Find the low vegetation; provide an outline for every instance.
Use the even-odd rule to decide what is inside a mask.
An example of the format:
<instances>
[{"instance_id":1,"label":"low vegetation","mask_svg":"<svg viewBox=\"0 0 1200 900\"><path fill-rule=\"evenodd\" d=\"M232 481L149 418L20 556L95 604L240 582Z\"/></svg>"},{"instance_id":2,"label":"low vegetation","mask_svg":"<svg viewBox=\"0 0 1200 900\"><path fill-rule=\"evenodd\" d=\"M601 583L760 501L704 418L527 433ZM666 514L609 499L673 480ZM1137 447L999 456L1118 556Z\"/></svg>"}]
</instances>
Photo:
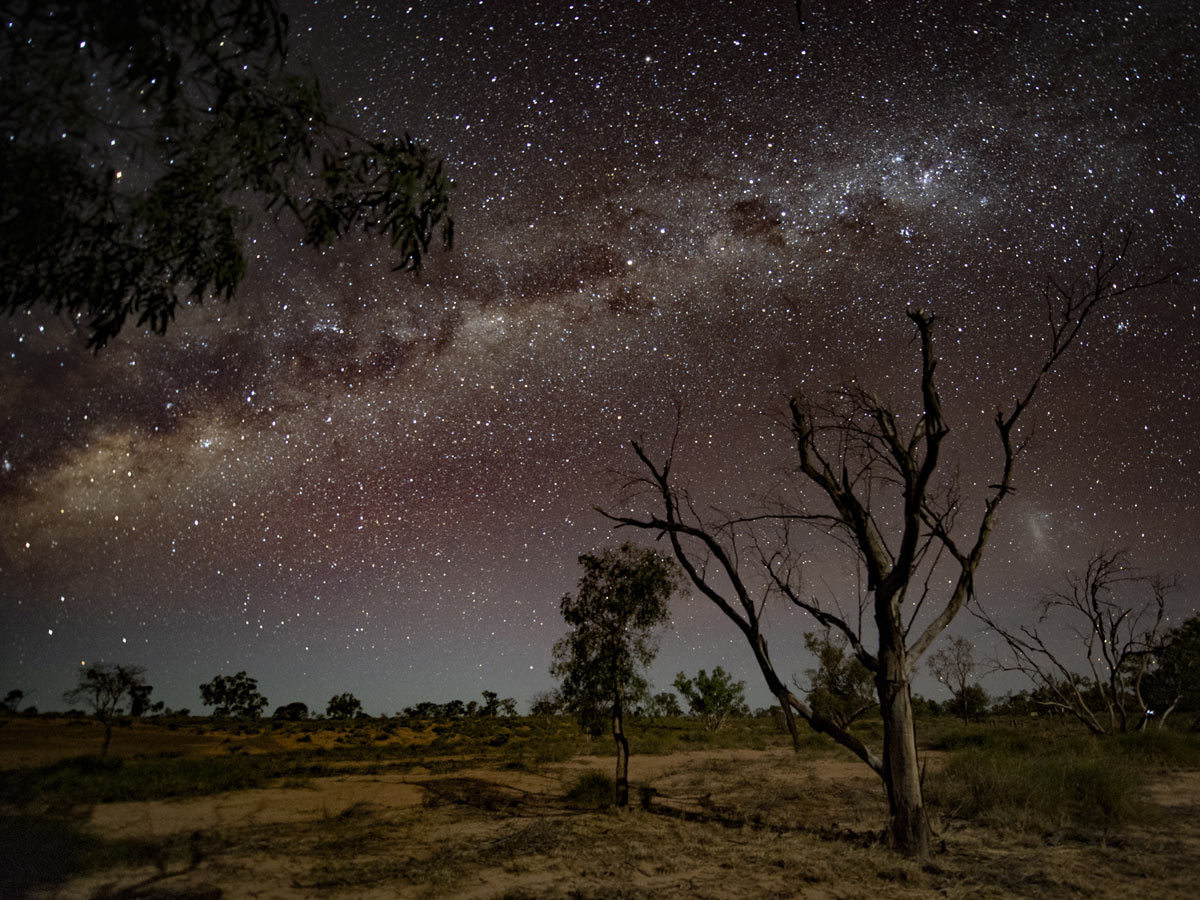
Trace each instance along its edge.
<instances>
[{"instance_id":1,"label":"low vegetation","mask_svg":"<svg viewBox=\"0 0 1200 900\"><path fill-rule=\"evenodd\" d=\"M931 780L930 801L949 819L963 819L997 829L1045 835L1068 834L1084 839L1108 838L1132 827L1157 822L1161 812L1149 798L1149 782L1167 770L1200 768L1200 741L1178 734L1159 732L1130 736L1122 740L1100 740L1063 727L1031 733L996 728L949 735L945 743L952 748L944 765Z\"/></svg>"},{"instance_id":2,"label":"low vegetation","mask_svg":"<svg viewBox=\"0 0 1200 900\"><path fill-rule=\"evenodd\" d=\"M810 883L842 896L968 895L977 890L1002 899L1088 893L1092 870L1104 870L1114 892L1124 878L1155 886L1162 898L1189 896L1176 873L1200 862L1181 833L1200 830L1190 816L1200 796L1177 808L1160 804L1166 782L1200 786L1200 735L1168 729L1098 739L1066 719L1006 717L966 725L946 714L921 720L922 748L930 762L925 781L935 834L945 845L929 869L885 851L878 825L887 805L877 782L827 736L807 734L797 755L781 718L766 711L756 717L732 717L715 732L697 717L630 718L632 809L615 810L609 739L591 737L571 718L554 716L230 721L209 719L141 720L117 730L108 756L80 755L0 772L0 871L13 896L54 896L55 884L96 884L94 889L71 888L72 896L134 896L166 877L221 896L208 879L289 867L297 885L315 895L348 896L380 888L396 896L454 897L467 881L492 886L475 897L740 897L787 895ZM227 804L248 788L313 799L317 819L189 826L170 835L97 829L88 822L111 821L115 802L133 803L126 816L152 818L146 803ZM71 736L81 748L94 746L95 721L21 717L0 727L0 742L34 727ZM400 808L379 799L402 784L425 800ZM870 716L852 726L863 740L877 739L882 723ZM363 787L360 799L341 799L346 778ZM230 881L228 896L258 889Z\"/></svg>"}]
</instances>

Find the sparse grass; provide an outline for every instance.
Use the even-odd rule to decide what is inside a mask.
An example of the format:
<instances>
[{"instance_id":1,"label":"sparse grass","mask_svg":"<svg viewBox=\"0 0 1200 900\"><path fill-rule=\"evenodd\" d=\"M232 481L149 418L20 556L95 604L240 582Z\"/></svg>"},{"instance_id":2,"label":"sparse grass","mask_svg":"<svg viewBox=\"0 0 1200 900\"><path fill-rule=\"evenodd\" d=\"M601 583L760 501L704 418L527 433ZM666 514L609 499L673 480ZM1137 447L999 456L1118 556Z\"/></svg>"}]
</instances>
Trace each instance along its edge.
<instances>
[{"instance_id":1,"label":"sparse grass","mask_svg":"<svg viewBox=\"0 0 1200 900\"><path fill-rule=\"evenodd\" d=\"M460 816L473 814L456 805L439 807L438 813L423 812L397 819L383 818L375 810L354 807L324 823L314 839L310 832L283 836L281 842L306 842L311 865L307 874L296 881L307 890L355 890L386 882L421 886L429 895L452 895L462 884L465 873L496 867L516 870L533 857L553 853L572 833L572 822L563 819L501 820L482 840L458 834L454 827ZM420 832L425 840L406 842L403 835Z\"/></svg>"},{"instance_id":2,"label":"sparse grass","mask_svg":"<svg viewBox=\"0 0 1200 900\"><path fill-rule=\"evenodd\" d=\"M1121 735L1111 739L1118 750L1139 764L1169 769L1200 769L1200 735L1181 731L1153 729L1144 732Z\"/></svg>"},{"instance_id":3,"label":"sparse grass","mask_svg":"<svg viewBox=\"0 0 1200 900\"><path fill-rule=\"evenodd\" d=\"M1041 748L1047 740L1082 736L1087 733L1072 722L1046 719L1011 722L1007 720L964 725L960 720L945 716L917 720L918 744L925 750L952 751L973 747L994 747L1003 745L1019 752L1034 752Z\"/></svg>"},{"instance_id":4,"label":"sparse grass","mask_svg":"<svg viewBox=\"0 0 1200 900\"><path fill-rule=\"evenodd\" d=\"M539 742L534 745L532 753L535 762L540 763L563 762L580 754L582 743L578 740L558 740L552 741Z\"/></svg>"},{"instance_id":5,"label":"sparse grass","mask_svg":"<svg viewBox=\"0 0 1200 900\"><path fill-rule=\"evenodd\" d=\"M1139 746L1136 736L1121 740L1071 736L1043 741L1037 750L1001 731L994 731L986 738L954 751L944 768L932 778L926 797L949 815L974 820L997 828L1047 833L1064 831L1082 836L1107 836L1133 825L1153 821L1156 812L1146 796L1150 761L1178 758L1182 751L1167 742L1151 741Z\"/></svg>"},{"instance_id":6,"label":"sparse grass","mask_svg":"<svg viewBox=\"0 0 1200 900\"><path fill-rule=\"evenodd\" d=\"M688 719L630 723L635 796L643 788L649 802L617 815L611 809L612 779L596 770L563 786L557 779L582 768L543 765L583 753L612 757L611 737L588 738L566 719L467 721L429 747L429 723L402 723L402 735L417 734L417 741L380 741L378 723L335 728L307 722L271 730L291 751L266 753L251 739L237 738L248 752L205 757L160 753L139 757L78 758L50 766L0 773L0 800L32 804L0 821L0 894L54 893L55 885L90 871L91 877L71 884L72 897L250 897L274 891L282 871L300 893L335 896L493 897L514 900L673 900L809 896L871 897L986 896L1001 900L1053 900L1065 896L1118 900L1136 890L1171 900L1192 899L1200 836L1191 803L1200 782L1194 774L1179 777L1184 800L1154 820L1145 786L1167 770L1200 769L1200 737L1166 732L1095 741L1060 722L971 724L943 720L919 725L921 745L947 755L931 765L926 789L948 847L928 868L896 857L877 842L887 803L878 779L826 739L803 730L803 751L793 757L788 739L770 719L736 722L713 734ZM148 841L108 841L83 826L87 813L76 804L158 796L193 797L239 781L245 786L307 787L324 793L308 812L293 818L240 819ZM347 807L344 782L321 775L403 774L358 787ZM638 784L640 756L691 750L717 751L647 764L653 780ZM348 740L332 750L316 748L340 733ZM35 815L36 810L68 807L72 815ZM764 755L722 751L764 746ZM186 799L199 810L225 803ZM428 801L415 800L411 783L419 783ZM870 738L874 723L855 730Z\"/></svg>"},{"instance_id":7,"label":"sparse grass","mask_svg":"<svg viewBox=\"0 0 1200 900\"><path fill-rule=\"evenodd\" d=\"M336 772L329 765L290 758L284 755L238 755L219 757L180 758L176 757L132 759L90 756L72 758L39 768L0 772L0 801L15 804L26 804L35 801L55 809L84 804L176 798L263 787L276 778L304 779Z\"/></svg>"},{"instance_id":8,"label":"sparse grass","mask_svg":"<svg viewBox=\"0 0 1200 900\"><path fill-rule=\"evenodd\" d=\"M741 749L764 750L772 746L782 746L791 742L772 719L766 718L742 718L729 720L717 731L708 730L697 719L683 718L664 718L655 720L635 719L626 725L633 755L663 755L694 750ZM817 734L818 740L826 740Z\"/></svg>"}]
</instances>

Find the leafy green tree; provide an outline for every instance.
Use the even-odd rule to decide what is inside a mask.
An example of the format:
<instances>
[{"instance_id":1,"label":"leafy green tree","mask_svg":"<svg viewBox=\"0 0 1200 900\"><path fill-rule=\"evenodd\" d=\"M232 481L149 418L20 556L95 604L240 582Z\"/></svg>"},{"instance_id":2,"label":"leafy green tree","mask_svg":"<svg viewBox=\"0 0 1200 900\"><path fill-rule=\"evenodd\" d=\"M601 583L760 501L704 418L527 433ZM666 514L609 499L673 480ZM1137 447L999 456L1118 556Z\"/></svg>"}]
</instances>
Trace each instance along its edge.
<instances>
[{"instance_id":1,"label":"leafy green tree","mask_svg":"<svg viewBox=\"0 0 1200 900\"><path fill-rule=\"evenodd\" d=\"M669 691L664 691L655 694L647 699L643 708L644 714L651 719L676 717L680 717L684 714L676 694Z\"/></svg>"},{"instance_id":2,"label":"leafy green tree","mask_svg":"<svg viewBox=\"0 0 1200 900\"><path fill-rule=\"evenodd\" d=\"M834 723L843 730L877 705L873 675L853 653L848 652L845 641L837 638L827 629L823 634L804 633L805 648L816 658L817 666L805 670L810 686L804 691L814 712Z\"/></svg>"},{"instance_id":3,"label":"leafy green tree","mask_svg":"<svg viewBox=\"0 0 1200 900\"><path fill-rule=\"evenodd\" d=\"M531 716L552 717L560 715L563 709L563 699L557 691L538 691L531 699L531 707L530 712Z\"/></svg>"},{"instance_id":4,"label":"leafy green tree","mask_svg":"<svg viewBox=\"0 0 1200 900\"><path fill-rule=\"evenodd\" d=\"M721 666L716 666L710 676L701 668L694 680L688 679L683 671L677 674L673 685L688 703L691 714L700 717L708 730L719 730L731 715L744 716L750 714L745 699L745 681L735 681Z\"/></svg>"},{"instance_id":5,"label":"leafy green tree","mask_svg":"<svg viewBox=\"0 0 1200 900\"><path fill-rule=\"evenodd\" d=\"M919 717L935 717L942 715L942 709L940 705L937 701L918 694L914 693L912 697L912 705L914 716Z\"/></svg>"},{"instance_id":6,"label":"leafy green tree","mask_svg":"<svg viewBox=\"0 0 1200 900\"><path fill-rule=\"evenodd\" d=\"M1151 718L1162 726L1173 712L1178 711L1195 714L1192 730L1200 730L1200 616L1192 616L1166 634L1156 660L1156 665L1145 678L1142 690Z\"/></svg>"},{"instance_id":7,"label":"leafy green tree","mask_svg":"<svg viewBox=\"0 0 1200 900\"><path fill-rule=\"evenodd\" d=\"M273 719L285 721L300 721L308 718L309 712L307 705L299 700L288 704L277 707L272 716Z\"/></svg>"},{"instance_id":8,"label":"leafy green tree","mask_svg":"<svg viewBox=\"0 0 1200 900\"><path fill-rule=\"evenodd\" d=\"M991 712L995 715L1014 717L1020 717L1033 715L1039 712L1039 705L1027 689L1014 692L1010 691L1000 697L993 700L991 706Z\"/></svg>"},{"instance_id":9,"label":"leafy green tree","mask_svg":"<svg viewBox=\"0 0 1200 900\"><path fill-rule=\"evenodd\" d=\"M145 681L145 668L141 666L120 664L97 664L83 669L80 673L77 686L63 694L66 703L85 703L90 707L94 717L104 726L104 738L100 755L107 755L111 739L114 719L122 713L121 703L126 699L144 705L152 689Z\"/></svg>"},{"instance_id":10,"label":"leafy green tree","mask_svg":"<svg viewBox=\"0 0 1200 900\"><path fill-rule=\"evenodd\" d=\"M362 704L352 693L342 693L331 698L327 705L326 714L329 718L340 719L353 718L362 714Z\"/></svg>"},{"instance_id":11,"label":"leafy green tree","mask_svg":"<svg viewBox=\"0 0 1200 900\"><path fill-rule=\"evenodd\" d=\"M564 596L560 611L571 631L554 646L551 673L561 680L560 691L565 704L591 734L600 734L608 723L617 748L615 803L627 807L629 744L623 728L626 707L647 692L647 683L642 673L657 651L655 634L669 619L669 599L680 585L680 572L674 561L648 549L640 549L627 542L618 548L578 557L583 570L575 595Z\"/></svg>"},{"instance_id":12,"label":"leafy green tree","mask_svg":"<svg viewBox=\"0 0 1200 900\"><path fill-rule=\"evenodd\" d=\"M988 712L990 699L984 688L979 683L971 683L956 692L950 703L951 711L966 723L972 720L977 722Z\"/></svg>"},{"instance_id":13,"label":"leafy green tree","mask_svg":"<svg viewBox=\"0 0 1200 900\"><path fill-rule=\"evenodd\" d=\"M437 232L448 246L452 239L447 177L425 147L411 139L366 140L333 120L313 76L288 69L287 22L276 0L179 0L123 4L102 0L11 0L0 35L0 118L5 136L0 153L0 310L45 306L86 323L89 346L101 347L131 318L161 334L182 302L199 303L212 296L229 299L246 271L243 241L251 204L296 223L306 245L322 247L354 229L386 235L395 249L397 268L418 268Z\"/></svg>"},{"instance_id":14,"label":"leafy green tree","mask_svg":"<svg viewBox=\"0 0 1200 900\"><path fill-rule=\"evenodd\" d=\"M130 701L129 716L139 717L147 713L161 712L165 705L161 701L154 704L150 703L151 686L146 684L138 684L130 687L128 692Z\"/></svg>"},{"instance_id":15,"label":"leafy green tree","mask_svg":"<svg viewBox=\"0 0 1200 900\"><path fill-rule=\"evenodd\" d=\"M24 692L18 689L13 689L8 692L0 703L0 712L7 713L15 713L19 711L20 704L24 696Z\"/></svg>"},{"instance_id":16,"label":"leafy green tree","mask_svg":"<svg viewBox=\"0 0 1200 900\"><path fill-rule=\"evenodd\" d=\"M257 719L269 702L257 691L257 680L248 676L244 670L232 676L218 675L210 682L200 686L203 705L215 707L213 715L240 718Z\"/></svg>"},{"instance_id":17,"label":"leafy green tree","mask_svg":"<svg viewBox=\"0 0 1200 900\"><path fill-rule=\"evenodd\" d=\"M412 706L406 707L403 711L403 716L407 718L426 719L430 719L442 717L443 713L443 709L440 705L430 701L422 701Z\"/></svg>"},{"instance_id":18,"label":"leafy green tree","mask_svg":"<svg viewBox=\"0 0 1200 900\"><path fill-rule=\"evenodd\" d=\"M489 690L483 690L482 695L484 702L479 711L479 715L486 716L497 716L499 709L499 697L497 693Z\"/></svg>"}]
</instances>

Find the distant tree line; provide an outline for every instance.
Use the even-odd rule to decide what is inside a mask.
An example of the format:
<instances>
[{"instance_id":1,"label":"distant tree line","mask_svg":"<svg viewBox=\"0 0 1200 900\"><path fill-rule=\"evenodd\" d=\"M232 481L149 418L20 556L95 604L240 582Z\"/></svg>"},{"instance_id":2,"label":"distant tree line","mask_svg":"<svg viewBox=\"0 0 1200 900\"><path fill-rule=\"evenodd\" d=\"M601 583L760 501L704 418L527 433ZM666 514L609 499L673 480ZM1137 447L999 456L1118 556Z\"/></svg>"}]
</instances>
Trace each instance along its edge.
<instances>
[{"instance_id":1,"label":"distant tree line","mask_svg":"<svg viewBox=\"0 0 1200 900\"><path fill-rule=\"evenodd\" d=\"M513 698L500 698L496 692L486 690L482 692L483 703L473 700L465 702L457 699L440 704L432 701L423 701L403 709L399 714L405 718L422 719L447 719L473 717L514 717L518 714L516 702Z\"/></svg>"},{"instance_id":2,"label":"distant tree line","mask_svg":"<svg viewBox=\"0 0 1200 900\"><path fill-rule=\"evenodd\" d=\"M1138 574L1119 554L1096 554L1082 574L1067 576L1066 587L1043 599L1040 621L1013 631L1000 628L984 611L979 614L1000 635L1020 663L979 663L967 638L955 637L930 654L926 670L952 693L945 702L911 694L914 716L955 716L970 724L988 715L1014 717L1046 716L1074 718L1098 734L1162 727L1172 718L1186 718L1189 730L1200 731L1200 616L1193 615L1170 628L1164 600L1174 581ZM816 664L794 681L814 710L845 729L864 716L879 717L871 676L845 642L828 631L803 636ZM128 718L190 716L190 709L173 710L150 699L153 691L142 665L98 663L81 669L76 686L62 695L72 707L66 715L91 715L105 728L101 753L107 753L115 723ZM678 672L673 685L687 704L687 712L715 731L731 717L752 715L745 699L745 686L719 666L691 677ZM257 681L244 671L215 677L200 687L202 701L216 717L256 720L269 703L258 690ZM516 700L485 689L481 701L418 702L395 714L400 717L426 720L518 715ZM679 695L669 691L653 692L644 680L628 682L624 701L633 717L648 719L684 717ZM1052 649L1037 630L1051 624L1070 626L1069 614L1080 620L1071 631L1087 651L1106 661L1081 674L1062 664L1066 651ZM580 715L580 695L571 700L558 689L535 693L529 714L541 717ZM1032 686L992 699L976 679L977 674L998 669L1023 672ZM367 717L358 698L346 691L330 698L323 716L334 721ZM10 689L0 700L0 716L40 714L21 689ZM303 721L314 717L305 703L297 701L275 707L272 720ZM778 714L778 708L755 710L755 716Z\"/></svg>"}]
</instances>

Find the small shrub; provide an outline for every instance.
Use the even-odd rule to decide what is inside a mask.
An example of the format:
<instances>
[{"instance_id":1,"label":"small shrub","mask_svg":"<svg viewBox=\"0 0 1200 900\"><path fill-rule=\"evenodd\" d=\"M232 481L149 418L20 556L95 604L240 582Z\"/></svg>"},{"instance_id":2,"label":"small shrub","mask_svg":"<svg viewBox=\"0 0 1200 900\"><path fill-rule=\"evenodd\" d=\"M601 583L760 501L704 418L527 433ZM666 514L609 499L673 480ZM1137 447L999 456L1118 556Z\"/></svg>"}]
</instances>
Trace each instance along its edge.
<instances>
[{"instance_id":1,"label":"small shrub","mask_svg":"<svg viewBox=\"0 0 1200 900\"><path fill-rule=\"evenodd\" d=\"M114 757L87 756L68 759L38 768L11 770L0 774L0 798L8 802L24 803L36 800L56 809L77 804L161 799L185 796L198 796L232 790L263 787L270 778L290 774L286 760L278 758L230 755L223 757L185 758L159 757L131 760Z\"/></svg>"},{"instance_id":2,"label":"small shrub","mask_svg":"<svg viewBox=\"0 0 1200 900\"><path fill-rule=\"evenodd\" d=\"M657 755L669 754L677 749L678 740L677 735L656 731L647 733L636 741L632 749L634 754Z\"/></svg>"},{"instance_id":3,"label":"small shrub","mask_svg":"<svg viewBox=\"0 0 1200 900\"><path fill-rule=\"evenodd\" d=\"M1045 738L1025 732L993 727L985 728L963 726L956 722L935 738L927 742L928 749L943 751L956 751L970 748L993 749L1004 749L1019 753L1037 753L1045 744Z\"/></svg>"},{"instance_id":4,"label":"small shrub","mask_svg":"<svg viewBox=\"0 0 1200 900\"><path fill-rule=\"evenodd\" d=\"M598 772L589 772L580 776L566 792L566 801L569 806L576 809L604 809L613 805L615 794L615 783L613 778Z\"/></svg>"},{"instance_id":5,"label":"small shrub","mask_svg":"<svg viewBox=\"0 0 1200 900\"><path fill-rule=\"evenodd\" d=\"M1046 833L1064 829L1079 834L1108 834L1153 817L1153 808L1146 798L1144 768L1121 761L1119 745L1087 739L1052 743L1035 752L1003 744L962 749L953 755L943 770L932 781L929 799L948 813L998 827Z\"/></svg>"},{"instance_id":6,"label":"small shrub","mask_svg":"<svg viewBox=\"0 0 1200 900\"><path fill-rule=\"evenodd\" d=\"M1156 729L1119 735L1111 739L1120 752L1136 764L1145 764L1169 769L1186 768L1200 768L1200 736L1194 733Z\"/></svg>"},{"instance_id":7,"label":"small shrub","mask_svg":"<svg viewBox=\"0 0 1200 900\"><path fill-rule=\"evenodd\" d=\"M558 740L550 739L538 741L534 744L533 758L535 763L564 762L581 752L576 742L572 740Z\"/></svg>"}]
</instances>

